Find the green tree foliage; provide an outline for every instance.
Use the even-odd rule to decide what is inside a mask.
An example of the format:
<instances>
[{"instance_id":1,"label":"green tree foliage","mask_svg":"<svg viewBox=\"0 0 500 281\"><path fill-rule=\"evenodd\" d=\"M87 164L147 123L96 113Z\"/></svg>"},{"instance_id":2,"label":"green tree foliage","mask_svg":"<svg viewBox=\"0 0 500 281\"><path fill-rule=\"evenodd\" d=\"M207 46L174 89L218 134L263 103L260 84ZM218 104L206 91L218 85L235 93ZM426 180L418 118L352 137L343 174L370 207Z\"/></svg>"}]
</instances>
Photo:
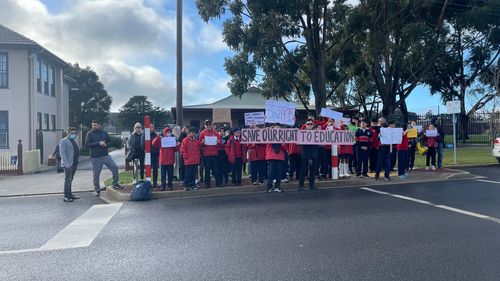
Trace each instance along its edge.
<instances>
[{"instance_id":1,"label":"green tree foliage","mask_svg":"<svg viewBox=\"0 0 500 281\"><path fill-rule=\"evenodd\" d=\"M119 111L119 119L121 120L123 128L125 129L129 128L131 131L136 121L144 125L144 116L149 115L152 123L156 125L156 128L161 128L163 125L172 123L172 119L169 111L157 106L153 106L152 102L148 100L147 96L141 95L136 95L131 97L128 102L121 107Z\"/></svg>"},{"instance_id":2,"label":"green tree foliage","mask_svg":"<svg viewBox=\"0 0 500 281\"><path fill-rule=\"evenodd\" d=\"M253 1L231 0L196 0L200 15L205 21L225 16L223 37L229 47L237 53L234 57L226 59L225 66L227 72L232 78L228 85L234 95L242 95L255 80L259 70L263 72L262 87L268 96L291 98L295 97L306 103L309 101L308 87L313 91L315 103L315 111L319 112L325 106L329 93L327 93L327 80L332 95L339 81L344 79L340 67L347 42L352 39L352 33L346 31L350 8L341 0L289 0L269 1L263 0ZM304 88L304 82L310 86Z\"/></svg>"},{"instance_id":3,"label":"green tree foliage","mask_svg":"<svg viewBox=\"0 0 500 281\"><path fill-rule=\"evenodd\" d=\"M69 107L70 125L76 127L80 127L81 124L84 128L89 128L92 120L98 120L102 122L106 122L112 99L105 89L97 74L90 67L82 68L77 64L71 65L67 70L69 76L76 80L71 86L72 89L69 94Z\"/></svg>"}]
</instances>

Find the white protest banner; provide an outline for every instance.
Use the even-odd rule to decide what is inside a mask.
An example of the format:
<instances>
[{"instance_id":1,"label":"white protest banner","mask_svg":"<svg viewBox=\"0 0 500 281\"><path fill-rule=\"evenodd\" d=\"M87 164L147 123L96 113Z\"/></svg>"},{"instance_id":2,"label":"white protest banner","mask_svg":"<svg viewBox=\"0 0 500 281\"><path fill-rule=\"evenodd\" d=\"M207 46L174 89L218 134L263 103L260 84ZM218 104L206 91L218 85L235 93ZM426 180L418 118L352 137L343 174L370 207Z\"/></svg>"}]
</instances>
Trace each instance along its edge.
<instances>
[{"instance_id":1,"label":"white protest banner","mask_svg":"<svg viewBox=\"0 0 500 281\"><path fill-rule=\"evenodd\" d=\"M161 147L163 148L167 148L176 147L176 138L174 137L162 137L161 140Z\"/></svg>"},{"instance_id":2,"label":"white protest banner","mask_svg":"<svg viewBox=\"0 0 500 281\"><path fill-rule=\"evenodd\" d=\"M302 130L295 128L267 128L263 129L256 128L252 129L241 129L241 139L242 143L280 143L284 144L289 143L316 145L329 145L333 144L342 145L353 145L355 138L353 132L346 130Z\"/></svg>"},{"instance_id":3,"label":"white protest banner","mask_svg":"<svg viewBox=\"0 0 500 281\"><path fill-rule=\"evenodd\" d=\"M215 136L206 136L205 139L205 144L208 145L217 145L217 137Z\"/></svg>"},{"instance_id":4,"label":"white protest banner","mask_svg":"<svg viewBox=\"0 0 500 281\"><path fill-rule=\"evenodd\" d=\"M428 137L437 137L438 135L438 131L436 130L426 130L425 136L426 135Z\"/></svg>"},{"instance_id":5,"label":"white protest banner","mask_svg":"<svg viewBox=\"0 0 500 281\"><path fill-rule=\"evenodd\" d=\"M267 123L277 123L287 125L295 125L295 104L287 102L282 101L266 100L265 121Z\"/></svg>"},{"instance_id":6,"label":"white protest banner","mask_svg":"<svg viewBox=\"0 0 500 281\"><path fill-rule=\"evenodd\" d=\"M402 128L380 128L380 138L381 144L401 144L402 140L403 130Z\"/></svg>"},{"instance_id":7,"label":"white protest banner","mask_svg":"<svg viewBox=\"0 0 500 281\"><path fill-rule=\"evenodd\" d=\"M263 112L251 112L249 113L245 113L245 125L247 126L254 125L258 125L265 124L265 113Z\"/></svg>"},{"instance_id":8,"label":"white protest banner","mask_svg":"<svg viewBox=\"0 0 500 281\"><path fill-rule=\"evenodd\" d=\"M320 114L320 116L330 118L336 120L343 118L343 114L340 112L334 111L330 109L326 108L322 108Z\"/></svg>"}]
</instances>

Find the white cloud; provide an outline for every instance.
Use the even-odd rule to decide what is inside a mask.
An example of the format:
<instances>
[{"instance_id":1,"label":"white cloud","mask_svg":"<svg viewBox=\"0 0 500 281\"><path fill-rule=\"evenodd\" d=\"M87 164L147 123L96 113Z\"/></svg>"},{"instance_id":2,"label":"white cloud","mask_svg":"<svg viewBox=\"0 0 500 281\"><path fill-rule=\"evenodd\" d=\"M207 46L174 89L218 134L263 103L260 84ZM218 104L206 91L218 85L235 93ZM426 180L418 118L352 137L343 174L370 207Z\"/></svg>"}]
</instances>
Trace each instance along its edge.
<instances>
[{"instance_id":1,"label":"white cloud","mask_svg":"<svg viewBox=\"0 0 500 281\"><path fill-rule=\"evenodd\" d=\"M165 6L168 0L65 0L61 10L55 14L51 13L40 0L3 0L0 15L1 23L34 40L68 62L77 62L82 66L89 66L95 70L113 99L112 110L116 110L135 94L147 95L157 105L168 108L175 104L175 76L175 63L176 24L175 11L166 11ZM220 28L211 24L205 24L198 18L191 18L185 15L183 21L183 40L184 64L195 65L199 63L194 56L212 55L229 49L223 42ZM227 88L220 85L228 76L224 73L219 73L196 69L196 73L184 73L184 103L205 103L228 94ZM168 68L168 73L160 69L161 64Z\"/></svg>"}]
</instances>

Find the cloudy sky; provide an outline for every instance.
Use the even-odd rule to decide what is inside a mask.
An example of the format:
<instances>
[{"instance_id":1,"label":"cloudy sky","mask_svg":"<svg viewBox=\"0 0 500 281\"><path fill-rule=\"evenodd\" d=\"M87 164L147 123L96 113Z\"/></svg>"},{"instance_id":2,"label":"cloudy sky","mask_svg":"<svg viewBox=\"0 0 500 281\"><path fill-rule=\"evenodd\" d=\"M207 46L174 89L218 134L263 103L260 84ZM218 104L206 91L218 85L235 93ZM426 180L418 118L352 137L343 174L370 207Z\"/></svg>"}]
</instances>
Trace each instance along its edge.
<instances>
[{"instance_id":1,"label":"cloudy sky","mask_svg":"<svg viewBox=\"0 0 500 281\"><path fill-rule=\"evenodd\" d=\"M67 62L78 63L82 66L89 66L96 71L108 92L113 98L111 110L116 111L135 94L147 95L155 104L168 109L175 105L175 67L176 13L175 0L1 0L0 23L30 38L56 54ZM226 84L229 78L223 68L224 58L233 54L224 43L221 35L222 21L203 22L199 16L193 0L186 0L184 4L183 42L184 68L184 104L211 103L230 94ZM419 88L419 93L412 94L409 99L410 109L422 111L427 108L433 108L437 112L438 99L430 97ZM428 98L428 102L422 103L422 95Z\"/></svg>"}]
</instances>

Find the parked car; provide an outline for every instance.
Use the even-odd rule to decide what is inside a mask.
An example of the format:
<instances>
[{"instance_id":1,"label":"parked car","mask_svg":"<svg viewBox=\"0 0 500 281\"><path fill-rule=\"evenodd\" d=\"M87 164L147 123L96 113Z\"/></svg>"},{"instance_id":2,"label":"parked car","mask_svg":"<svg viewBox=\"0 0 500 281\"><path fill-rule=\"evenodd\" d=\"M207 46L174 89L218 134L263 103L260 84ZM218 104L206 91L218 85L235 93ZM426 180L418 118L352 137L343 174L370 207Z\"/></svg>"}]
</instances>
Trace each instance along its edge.
<instances>
[{"instance_id":1,"label":"parked car","mask_svg":"<svg viewBox=\"0 0 500 281\"><path fill-rule=\"evenodd\" d=\"M500 165L500 135L499 135L494 139L493 143L492 154L497 160Z\"/></svg>"}]
</instances>

